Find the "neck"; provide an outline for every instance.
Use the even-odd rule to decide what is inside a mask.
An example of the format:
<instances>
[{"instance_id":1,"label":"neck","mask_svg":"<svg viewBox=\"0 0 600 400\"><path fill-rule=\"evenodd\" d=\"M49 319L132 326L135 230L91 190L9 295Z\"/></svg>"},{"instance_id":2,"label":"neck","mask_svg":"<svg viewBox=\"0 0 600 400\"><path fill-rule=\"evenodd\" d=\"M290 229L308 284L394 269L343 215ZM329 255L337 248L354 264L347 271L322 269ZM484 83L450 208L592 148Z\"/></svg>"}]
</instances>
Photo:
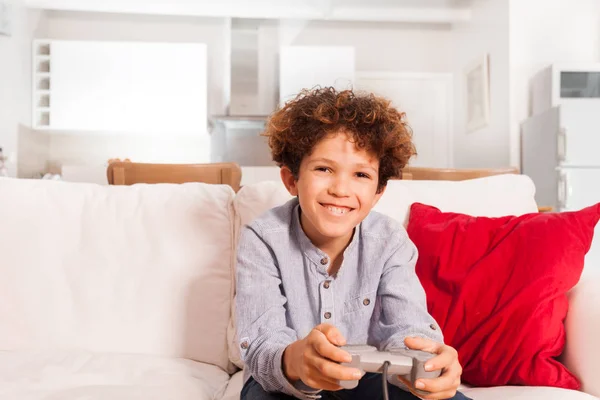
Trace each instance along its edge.
<instances>
[{"instance_id":1,"label":"neck","mask_svg":"<svg viewBox=\"0 0 600 400\"><path fill-rule=\"evenodd\" d=\"M353 235L354 229L349 235L345 237L326 240L321 241L321 243L312 243L324 252L333 260L337 259L341 255L351 242Z\"/></svg>"},{"instance_id":2,"label":"neck","mask_svg":"<svg viewBox=\"0 0 600 400\"><path fill-rule=\"evenodd\" d=\"M335 238L325 237L316 232L310 232L310 229L306 229L309 225L308 221L306 221L305 216L300 212L300 222L303 230L312 243L314 245L327 254L331 260L335 260L339 258L350 243L356 230L354 229L347 235Z\"/></svg>"}]
</instances>

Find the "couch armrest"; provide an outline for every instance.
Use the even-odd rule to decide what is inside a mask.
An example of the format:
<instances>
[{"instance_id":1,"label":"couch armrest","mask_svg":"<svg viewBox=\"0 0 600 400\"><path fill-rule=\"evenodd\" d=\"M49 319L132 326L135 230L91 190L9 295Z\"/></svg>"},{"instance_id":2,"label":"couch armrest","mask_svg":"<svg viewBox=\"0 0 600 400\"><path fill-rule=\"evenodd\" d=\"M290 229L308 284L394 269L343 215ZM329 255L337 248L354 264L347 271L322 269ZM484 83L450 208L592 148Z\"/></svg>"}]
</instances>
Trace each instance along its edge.
<instances>
[{"instance_id":1,"label":"couch armrest","mask_svg":"<svg viewBox=\"0 0 600 400\"><path fill-rule=\"evenodd\" d=\"M582 385L581 390L592 395L600 397L600 382L597 372L600 368L600 274L590 274L583 277L576 287L569 294L569 311L565 322L566 328L566 345L562 360L569 370L575 374L580 380Z\"/></svg>"}]
</instances>

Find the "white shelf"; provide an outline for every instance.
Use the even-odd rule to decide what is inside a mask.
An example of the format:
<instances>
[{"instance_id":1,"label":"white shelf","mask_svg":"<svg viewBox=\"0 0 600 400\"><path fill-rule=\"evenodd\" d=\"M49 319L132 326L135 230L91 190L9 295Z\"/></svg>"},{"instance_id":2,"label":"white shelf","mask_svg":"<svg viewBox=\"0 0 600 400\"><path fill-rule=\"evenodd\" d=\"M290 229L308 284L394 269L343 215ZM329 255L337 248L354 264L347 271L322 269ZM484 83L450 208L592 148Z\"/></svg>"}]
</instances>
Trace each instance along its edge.
<instances>
[{"instance_id":1,"label":"white shelf","mask_svg":"<svg viewBox=\"0 0 600 400\"><path fill-rule=\"evenodd\" d=\"M50 125L51 84L50 85L51 73L51 41L47 40L33 40L33 64L32 69L33 73L32 96L32 125L33 129L44 129Z\"/></svg>"},{"instance_id":2,"label":"white shelf","mask_svg":"<svg viewBox=\"0 0 600 400\"><path fill-rule=\"evenodd\" d=\"M207 135L207 64L206 45L202 43L166 43L52 40L34 40L33 45L32 125L34 129L80 132L114 132L130 134L186 135L193 136Z\"/></svg>"}]
</instances>

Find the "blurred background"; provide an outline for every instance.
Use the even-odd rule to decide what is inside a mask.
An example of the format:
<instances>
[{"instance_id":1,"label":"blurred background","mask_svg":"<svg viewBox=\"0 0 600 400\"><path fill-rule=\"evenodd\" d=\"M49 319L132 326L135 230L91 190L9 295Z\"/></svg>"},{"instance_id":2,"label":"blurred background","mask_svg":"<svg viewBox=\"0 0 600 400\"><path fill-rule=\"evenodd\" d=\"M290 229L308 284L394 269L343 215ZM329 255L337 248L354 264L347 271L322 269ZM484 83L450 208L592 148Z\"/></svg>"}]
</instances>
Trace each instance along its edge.
<instances>
[{"instance_id":1,"label":"blurred background","mask_svg":"<svg viewBox=\"0 0 600 400\"><path fill-rule=\"evenodd\" d=\"M543 169L543 178L554 183L551 190L560 192L567 169L557 176L556 168L573 166L590 170L571 181L600 179L593 150L599 144L600 64L600 0L118 0L0 0L0 145L4 162L3 175L33 179L51 173L62 179L105 183L106 162L115 158L154 163L195 163L235 161L245 169L272 166L265 140L259 135L270 112L304 88L318 85L371 91L389 98L397 108L406 113L419 153L411 165L442 168L477 168L516 167L533 175Z\"/></svg>"}]
</instances>

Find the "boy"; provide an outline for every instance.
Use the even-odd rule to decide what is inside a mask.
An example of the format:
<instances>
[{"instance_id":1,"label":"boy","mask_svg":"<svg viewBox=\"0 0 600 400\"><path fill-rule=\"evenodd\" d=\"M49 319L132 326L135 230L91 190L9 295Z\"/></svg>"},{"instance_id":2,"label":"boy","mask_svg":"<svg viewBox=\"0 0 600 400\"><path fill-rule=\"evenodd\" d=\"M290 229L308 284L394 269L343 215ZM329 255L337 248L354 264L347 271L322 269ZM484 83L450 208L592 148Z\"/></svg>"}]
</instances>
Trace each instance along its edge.
<instances>
[{"instance_id":1,"label":"boy","mask_svg":"<svg viewBox=\"0 0 600 400\"><path fill-rule=\"evenodd\" d=\"M350 355L338 347L345 344L369 344L382 350L399 347L423 350L438 354L426 365L443 372L439 378L418 380L416 387L431 393L426 399L466 399L457 391L462 370L455 350L443 344L442 335L435 321L427 312L425 294L415 273L417 251L400 223L371 210L384 192L388 179L398 175L415 151L404 117L385 100L372 95L358 95L350 91L337 92L333 87L304 92L272 115L266 130L274 160L280 167L282 181L294 199L265 213L242 231L238 248L236 312L239 344L245 364L245 382L241 397L245 400L270 399L382 399L382 378L380 374L366 374L354 390L341 390L340 380L360 379L360 371L338 364L350 361ZM391 377L389 388L389 399L416 399L409 384Z\"/></svg>"}]
</instances>

